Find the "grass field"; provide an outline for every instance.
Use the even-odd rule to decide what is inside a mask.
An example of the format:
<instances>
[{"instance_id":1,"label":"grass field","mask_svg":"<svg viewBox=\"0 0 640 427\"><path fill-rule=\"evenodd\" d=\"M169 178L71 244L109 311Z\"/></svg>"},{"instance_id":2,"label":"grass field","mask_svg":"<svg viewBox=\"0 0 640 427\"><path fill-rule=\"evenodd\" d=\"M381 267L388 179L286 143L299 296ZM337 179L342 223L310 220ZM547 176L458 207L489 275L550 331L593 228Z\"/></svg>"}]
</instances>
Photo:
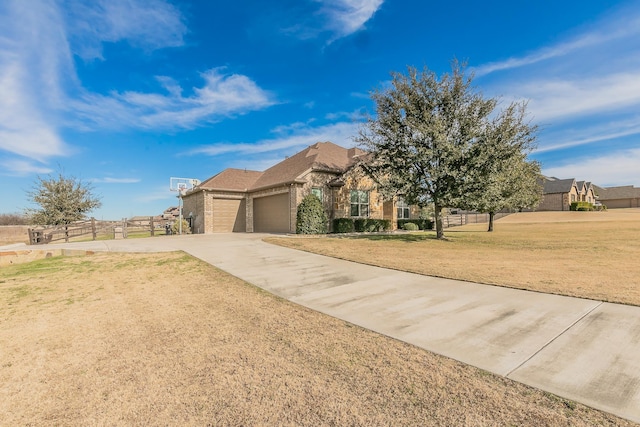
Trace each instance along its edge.
<instances>
[{"instance_id":1,"label":"grass field","mask_svg":"<svg viewBox=\"0 0 640 427\"><path fill-rule=\"evenodd\" d=\"M181 253L147 254L123 254L109 253L80 257L57 258L0 268L0 425L218 425L233 426L262 425L351 426L394 425L475 426L479 425L550 426L633 425L623 420L377 334L284 301Z\"/></svg>"},{"instance_id":2,"label":"grass field","mask_svg":"<svg viewBox=\"0 0 640 427\"><path fill-rule=\"evenodd\" d=\"M436 240L434 232L342 237L335 235L317 238L269 238L270 242L293 248L363 263L429 275L476 282L634 305L640 305L639 261L640 257L640 208L600 212L547 212L514 214L497 221L493 233L486 232L487 224L474 224L445 230L447 241Z\"/></svg>"}]
</instances>

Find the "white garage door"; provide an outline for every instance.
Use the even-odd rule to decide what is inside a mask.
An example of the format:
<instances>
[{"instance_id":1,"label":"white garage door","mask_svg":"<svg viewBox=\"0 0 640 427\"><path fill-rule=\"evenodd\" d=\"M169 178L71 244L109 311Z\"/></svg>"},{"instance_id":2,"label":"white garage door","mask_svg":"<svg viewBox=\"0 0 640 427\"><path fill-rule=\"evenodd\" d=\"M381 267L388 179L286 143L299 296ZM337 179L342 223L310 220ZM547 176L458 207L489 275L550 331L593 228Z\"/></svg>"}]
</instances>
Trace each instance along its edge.
<instances>
[{"instance_id":1,"label":"white garage door","mask_svg":"<svg viewBox=\"0 0 640 427\"><path fill-rule=\"evenodd\" d=\"M278 194L278 195L257 198L253 199L254 229L255 232L263 232L284 233L290 231L290 220L289 193Z\"/></svg>"},{"instance_id":2,"label":"white garage door","mask_svg":"<svg viewBox=\"0 0 640 427\"><path fill-rule=\"evenodd\" d=\"M244 199L240 200L220 199L213 199L213 232L242 232L246 231L246 203Z\"/></svg>"}]
</instances>

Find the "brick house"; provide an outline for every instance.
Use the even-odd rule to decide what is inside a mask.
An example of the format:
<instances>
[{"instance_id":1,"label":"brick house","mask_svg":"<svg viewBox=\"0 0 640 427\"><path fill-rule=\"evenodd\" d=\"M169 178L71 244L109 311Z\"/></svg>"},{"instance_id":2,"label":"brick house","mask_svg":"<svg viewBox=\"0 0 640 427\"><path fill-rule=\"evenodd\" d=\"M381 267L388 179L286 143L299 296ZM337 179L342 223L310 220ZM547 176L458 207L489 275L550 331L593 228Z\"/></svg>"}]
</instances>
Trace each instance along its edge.
<instances>
[{"instance_id":1,"label":"brick house","mask_svg":"<svg viewBox=\"0 0 640 427\"><path fill-rule=\"evenodd\" d=\"M399 200L384 200L371 179L365 175L359 165L367 153L357 148L346 149L330 142L318 142L262 172L236 169L227 169L206 180L183 196L183 214L190 221L193 233L238 232L274 232L295 233L297 207L305 196L311 193L316 195L322 202L331 224L333 219L346 217L361 218L389 219L394 229L398 218L416 218L416 210Z\"/></svg>"},{"instance_id":2,"label":"brick house","mask_svg":"<svg viewBox=\"0 0 640 427\"><path fill-rule=\"evenodd\" d=\"M584 201L594 204L596 200L594 185L590 182L586 181L577 181L573 178L567 179L559 179L555 177L544 177L543 188L543 197L536 211L566 211L570 210L571 203L575 202Z\"/></svg>"},{"instance_id":3,"label":"brick house","mask_svg":"<svg viewBox=\"0 0 640 427\"><path fill-rule=\"evenodd\" d=\"M598 201L600 202L608 208L636 208L640 207L640 188L636 188L632 185L626 186L609 187L605 188L596 186L593 187L598 197Z\"/></svg>"}]
</instances>

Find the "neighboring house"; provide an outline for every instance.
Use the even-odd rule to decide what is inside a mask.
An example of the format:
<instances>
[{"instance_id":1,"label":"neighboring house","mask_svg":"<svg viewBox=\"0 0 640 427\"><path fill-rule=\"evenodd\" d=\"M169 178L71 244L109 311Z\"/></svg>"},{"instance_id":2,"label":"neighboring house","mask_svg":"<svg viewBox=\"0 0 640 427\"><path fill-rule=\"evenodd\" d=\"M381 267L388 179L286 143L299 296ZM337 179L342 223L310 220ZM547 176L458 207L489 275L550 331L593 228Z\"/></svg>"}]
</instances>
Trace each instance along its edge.
<instances>
[{"instance_id":1,"label":"neighboring house","mask_svg":"<svg viewBox=\"0 0 640 427\"><path fill-rule=\"evenodd\" d=\"M579 201L587 202L593 204L596 202L596 197L594 187L591 182L585 181L577 181L576 184L578 189L579 197Z\"/></svg>"},{"instance_id":2,"label":"neighboring house","mask_svg":"<svg viewBox=\"0 0 640 427\"><path fill-rule=\"evenodd\" d=\"M560 179L553 177L544 177L543 188L543 197L536 211L568 211L572 202L580 201L582 189L578 189L578 184L575 179ZM593 189L590 193L593 194Z\"/></svg>"},{"instance_id":3,"label":"neighboring house","mask_svg":"<svg viewBox=\"0 0 640 427\"><path fill-rule=\"evenodd\" d=\"M237 169L227 169L206 180L183 196L183 214L190 222L193 233L236 232L278 232L295 233L297 207L306 195L314 194L321 200L331 224L333 219L342 217L388 219L395 228L398 215L409 216L415 211L401 201L383 200L372 180L364 174L359 165L367 153L357 148L346 149L330 142L319 142L286 159L263 172Z\"/></svg>"},{"instance_id":4,"label":"neighboring house","mask_svg":"<svg viewBox=\"0 0 640 427\"><path fill-rule=\"evenodd\" d=\"M596 194L599 202L606 206L608 208L635 208L640 207L640 188L636 188L632 185L627 186L609 187L605 188L596 186L594 188Z\"/></svg>"}]
</instances>

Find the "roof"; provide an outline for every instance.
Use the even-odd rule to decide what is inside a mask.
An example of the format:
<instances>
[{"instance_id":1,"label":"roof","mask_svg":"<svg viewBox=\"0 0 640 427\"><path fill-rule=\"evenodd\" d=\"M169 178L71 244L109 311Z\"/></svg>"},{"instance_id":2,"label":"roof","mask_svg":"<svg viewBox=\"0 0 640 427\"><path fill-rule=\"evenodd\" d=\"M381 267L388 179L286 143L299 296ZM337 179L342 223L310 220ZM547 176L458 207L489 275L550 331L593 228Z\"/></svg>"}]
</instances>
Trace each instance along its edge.
<instances>
[{"instance_id":1,"label":"roof","mask_svg":"<svg viewBox=\"0 0 640 427\"><path fill-rule=\"evenodd\" d=\"M323 171L340 175L356 164L361 157L367 153L357 148L347 149L330 142L318 142L275 165L263 172L235 169L227 169L203 182L197 188L204 189L231 190L240 191L253 191L301 181L306 173L310 171Z\"/></svg>"},{"instance_id":2,"label":"roof","mask_svg":"<svg viewBox=\"0 0 640 427\"><path fill-rule=\"evenodd\" d=\"M259 179L263 172L254 171L229 168L208 179L197 187L204 189L235 190L240 191L246 191Z\"/></svg>"},{"instance_id":3,"label":"roof","mask_svg":"<svg viewBox=\"0 0 640 427\"><path fill-rule=\"evenodd\" d=\"M575 179L572 178L568 179L559 179L556 178L552 179L545 179L544 182L543 194L566 193L570 193L571 189L575 184Z\"/></svg>"},{"instance_id":4,"label":"roof","mask_svg":"<svg viewBox=\"0 0 640 427\"><path fill-rule=\"evenodd\" d=\"M594 185L595 191L600 201L607 200L625 199L632 198L640 198L640 188L636 188L632 185L624 186L613 187L609 187L605 188Z\"/></svg>"}]
</instances>

